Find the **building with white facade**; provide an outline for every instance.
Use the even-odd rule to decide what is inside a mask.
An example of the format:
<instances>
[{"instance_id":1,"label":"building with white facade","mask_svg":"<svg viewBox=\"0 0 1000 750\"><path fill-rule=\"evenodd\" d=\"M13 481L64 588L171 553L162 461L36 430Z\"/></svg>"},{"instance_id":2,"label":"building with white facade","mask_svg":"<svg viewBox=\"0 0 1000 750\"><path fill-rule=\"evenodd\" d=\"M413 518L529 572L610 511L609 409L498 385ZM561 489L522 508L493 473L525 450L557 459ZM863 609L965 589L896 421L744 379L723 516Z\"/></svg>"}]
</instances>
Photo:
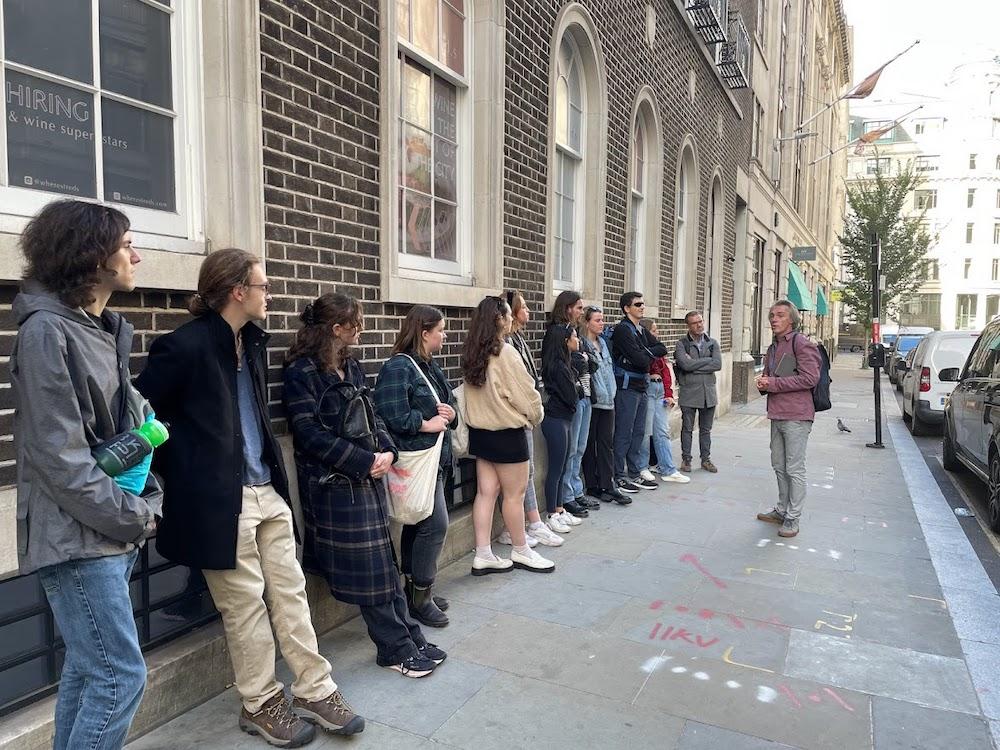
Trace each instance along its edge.
<instances>
[{"instance_id":1,"label":"building with white facade","mask_svg":"<svg viewBox=\"0 0 1000 750\"><path fill-rule=\"evenodd\" d=\"M952 72L940 97L926 100L922 107L860 155L850 154L848 180L870 179L877 171L893 173L910 161L924 180L906 204L911 216L926 209L925 228L935 240L928 254L924 282L914 296L901 304L899 325L927 325L942 330L978 330L1000 311L1000 58L961 65ZM851 110L851 139L885 126L922 103L910 96L904 101L868 104L860 103Z\"/></svg>"}]
</instances>

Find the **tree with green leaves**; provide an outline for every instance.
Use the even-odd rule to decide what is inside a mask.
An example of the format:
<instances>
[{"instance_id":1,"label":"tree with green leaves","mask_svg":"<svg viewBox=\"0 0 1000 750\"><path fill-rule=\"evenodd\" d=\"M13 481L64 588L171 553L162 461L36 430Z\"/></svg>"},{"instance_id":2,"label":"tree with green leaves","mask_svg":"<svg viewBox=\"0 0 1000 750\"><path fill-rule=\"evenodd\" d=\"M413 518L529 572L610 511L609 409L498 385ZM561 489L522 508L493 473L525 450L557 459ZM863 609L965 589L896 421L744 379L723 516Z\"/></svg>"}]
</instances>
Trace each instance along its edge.
<instances>
[{"instance_id":1,"label":"tree with green leaves","mask_svg":"<svg viewBox=\"0 0 1000 750\"><path fill-rule=\"evenodd\" d=\"M880 320L884 322L887 318L899 319L900 305L918 289L926 277L926 255L934 239L923 229L922 222L927 208L914 212L907 212L906 208L914 202L913 192L923 181L915 172L912 163L908 163L893 176L876 171L873 179L859 180L847 187L848 212L843 233L839 238L843 250L842 257L847 277L846 286L843 291L843 301L865 325L866 331L870 330L872 305L872 263L871 234L876 232L881 240L881 263L885 284L881 297Z\"/></svg>"}]
</instances>

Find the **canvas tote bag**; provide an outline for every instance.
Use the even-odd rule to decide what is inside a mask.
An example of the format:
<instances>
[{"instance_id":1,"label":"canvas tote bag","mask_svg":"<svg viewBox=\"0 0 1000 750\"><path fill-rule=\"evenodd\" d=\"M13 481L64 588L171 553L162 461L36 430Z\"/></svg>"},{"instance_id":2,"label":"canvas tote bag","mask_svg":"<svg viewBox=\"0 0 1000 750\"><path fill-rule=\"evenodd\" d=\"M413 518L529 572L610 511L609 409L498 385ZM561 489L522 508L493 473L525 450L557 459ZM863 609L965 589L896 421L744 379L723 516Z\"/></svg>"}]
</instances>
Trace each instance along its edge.
<instances>
[{"instance_id":1,"label":"canvas tote bag","mask_svg":"<svg viewBox=\"0 0 1000 750\"><path fill-rule=\"evenodd\" d=\"M443 442L446 431L442 431L437 437L435 444L427 449L412 451L398 451L398 459L390 468L386 475L390 517L400 524L413 525L429 517L433 511L435 487ZM428 385L432 395L436 396L437 392L426 376L413 359L407 355L396 355L406 357Z\"/></svg>"}]
</instances>

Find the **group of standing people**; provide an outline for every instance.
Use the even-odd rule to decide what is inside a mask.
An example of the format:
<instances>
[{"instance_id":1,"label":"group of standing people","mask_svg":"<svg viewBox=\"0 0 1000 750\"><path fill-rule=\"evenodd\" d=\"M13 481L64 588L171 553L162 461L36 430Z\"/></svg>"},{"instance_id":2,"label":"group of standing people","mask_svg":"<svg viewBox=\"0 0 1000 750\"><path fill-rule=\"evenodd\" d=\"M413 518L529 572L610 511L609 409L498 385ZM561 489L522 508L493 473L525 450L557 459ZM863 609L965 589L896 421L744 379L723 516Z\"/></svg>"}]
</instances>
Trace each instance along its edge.
<instances>
[{"instance_id":1,"label":"group of standing people","mask_svg":"<svg viewBox=\"0 0 1000 750\"><path fill-rule=\"evenodd\" d=\"M271 287L258 257L237 248L213 252L203 262L189 322L153 341L143 372L130 380L131 325L106 305L114 292L134 290L138 254L132 247L128 218L113 208L65 199L44 207L22 233L26 280L12 307L20 328L11 358L18 474L18 550L22 574L37 571L67 649L56 711L55 748L121 748L144 691L145 667L132 614L128 583L140 546L155 534L158 553L169 560L201 571L222 620L242 705L239 726L277 746L296 747L313 740L316 725L335 734L361 733L366 723L344 699L319 648L306 595L305 570L323 578L336 599L358 606L376 650L376 664L410 677L427 677L448 657L420 628L448 626L448 600L432 594L449 521L444 486L453 462L452 431L466 428L477 479L473 576L520 570L550 574L556 566L532 548L563 545L565 536L604 503L630 504L632 495L663 482L690 482L693 423L698 420L701 467L713 473L710 436L721 355L697 311L687 315L688 333L673 348L683 426L680 470L672 458L668 413L676 404L668 355L637 291L621 296L622 319L609 330L600 306L585 306L578 292L562 292L555 301L541 346L540 366L523 333L531 312L519 291L485 298L474 310L461 352L462 386L455 390L436 360L446 338L444 316L437 308L417 304L408 314L373 385L354 354L364 329L364 307L348 294L326 293L303 308L294 343L283 358L284 405L293 444L304 526L295 528L283 455L272 427L264 330ZM398 552L390 535L386 480L402 452L417 452L441 445L427 517L402 527ZM155 417L169 425L170 439L137 465L117 477L104 473L91 454L96 446ZM790 465L779 472L779 505L761 519L785 524L798 518L804 487L795 471L804 458L805 427L795 425L772 435ZM764 392L793 387L776 362L803 349L771 308L778 356L757 384ZM533 482L533 430L540 429L547 451L543 517ZM294 676L290 701L275 674L276 640ZM509 559L491 549L497 498L505 528L497 540L512 547ZM790 419L806 412L800 395L782 401Z\"/></svg>"}]
</instances>

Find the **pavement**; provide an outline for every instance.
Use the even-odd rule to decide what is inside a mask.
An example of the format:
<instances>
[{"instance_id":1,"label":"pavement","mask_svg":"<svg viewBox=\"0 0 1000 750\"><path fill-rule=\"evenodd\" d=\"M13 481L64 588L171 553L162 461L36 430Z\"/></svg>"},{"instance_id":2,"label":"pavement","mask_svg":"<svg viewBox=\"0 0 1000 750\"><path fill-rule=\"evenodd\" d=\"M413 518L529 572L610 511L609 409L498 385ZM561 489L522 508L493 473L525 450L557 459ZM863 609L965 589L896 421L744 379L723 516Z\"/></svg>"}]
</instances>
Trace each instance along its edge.
<instances>
[{"instance_id":1,"label":"pavement","mask_svg":"<svg viewBox=\"0 0 1000 750\"><path fill-rule=\"evenodd\" d=\"M654 747L668 750L889 749L1000 750L1000 597L981 560L984 550L958 521L930 465L899 419L887 388L884 451L864 447L873 438L871 371L859 371L852 356L833 370L834 409L818 416L808 448L808 497L798 537L784 541L754 514L773 505L775 484L769 461L769 428L762 400L737 408L715 423L712 458L721 470L715 476L696 469L688 485L666 484L638 495L628 508L606 505L569 534L563 548L542 550L558 564L552 576L519 571L474 579L469 573L472 554L442 571L437 592L451 599L450 627L427 633L450 657L431 677L414 681L380 668L359 617L320 638L343 693L368 722L365 733L349 740L319 734L312 749L350 745L384 748L599 748ZM129 745L133 750L265 748L237 728L239 700L233 688ZM837 432L836 417L841 417L853 432Z\"/></svg>"}]
</instances>

